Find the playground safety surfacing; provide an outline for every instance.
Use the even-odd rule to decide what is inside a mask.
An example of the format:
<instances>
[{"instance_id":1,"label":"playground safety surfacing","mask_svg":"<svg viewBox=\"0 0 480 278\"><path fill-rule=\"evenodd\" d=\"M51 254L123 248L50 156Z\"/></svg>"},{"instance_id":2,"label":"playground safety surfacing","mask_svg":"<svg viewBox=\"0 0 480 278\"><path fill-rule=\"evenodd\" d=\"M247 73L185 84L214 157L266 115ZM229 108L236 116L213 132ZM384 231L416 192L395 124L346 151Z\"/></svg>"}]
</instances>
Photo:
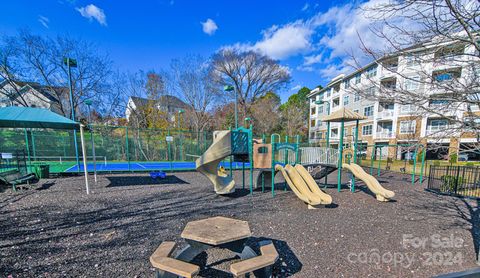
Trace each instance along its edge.
<instances>
[{"instance_id":1,"label":"playground safety surfacing","mask_svg":"<svg viewBox=\"0 0 480 278\"><path fill-rule=\"evenodd\" d=\"M396 193L395 202L381 203L363 190L362 182L357 183L357 192L351 194L346 187L340 193L334 188L325 189L333 197L334 205L310 211L292 192L282 190L283 180L279 177L276 197L257 191L251 196L239 187L233 196L216 196L207 178L195 172L173 172L162 180L152 180L147 173L123 173L99 175L96 185L90 175L92 195L86 195L82 176L43 180L36 185L15 193L8 189L0 194L0 255L0 277L45 277L49 276L86 277L152 277L154 273L148 258L162 240L176 240L182 248L184 243L179 236L187 222L219 215L248 221L253 234L272 239L281 257L274 268L278 276L311 277L428 277L442 273L465 270L476 266L474 238L480 226L476 201L443 196L424 191L424 186L417 183L412 185L410 179L399 174L383 173L379 178L380 183ZM235 259L233 255L221 250L212 249L196 258L197 263L210 266L200 272L200 277L230 277L224 272ZM432 236L461 241L461 247L449 246L440 247L432 242ZM426 244L416 248L406 239L425 240ZM239 185L242 181L242 171L235 171L235 179ZM336 184L336 171L329 176L329 184ZM391 255L403 256L403 261L393 261ZM450 253L457 256L457 260L449 260ZM372 254L383 256L378 262ZM429 260L429 254L435 254L435 260ZM342 179L348 182L348 173ZM366 254L372 259L364 260ZM412 261L406 261L406 254Z\"/></svg>"}]
</instances>

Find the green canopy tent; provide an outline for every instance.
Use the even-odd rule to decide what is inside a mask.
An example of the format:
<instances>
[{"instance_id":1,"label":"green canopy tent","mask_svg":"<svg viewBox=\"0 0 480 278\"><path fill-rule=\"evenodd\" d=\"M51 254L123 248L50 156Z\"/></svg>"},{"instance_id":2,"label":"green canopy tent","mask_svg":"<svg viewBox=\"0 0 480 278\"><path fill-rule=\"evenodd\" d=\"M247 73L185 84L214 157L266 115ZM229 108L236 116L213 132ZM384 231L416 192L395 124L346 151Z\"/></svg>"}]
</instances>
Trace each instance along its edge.
<instances>
[{"instance_id":1,"label":"green canopy tent","mask_svg":"<svg viewBox=\"0 0 480 278\"><path fill-rule=\"evenodd\" d=\"M41 108L21 107L11 106L13 107L8 107L0 108L0 128L47 128L52 129L75 130L80 130L81 138L81 144L83 159L85 179L85 182L87 194L89 194L88 174L87 169L86 151L84 142L83 125L46 109Z\"/></svg>"}]
</instances>

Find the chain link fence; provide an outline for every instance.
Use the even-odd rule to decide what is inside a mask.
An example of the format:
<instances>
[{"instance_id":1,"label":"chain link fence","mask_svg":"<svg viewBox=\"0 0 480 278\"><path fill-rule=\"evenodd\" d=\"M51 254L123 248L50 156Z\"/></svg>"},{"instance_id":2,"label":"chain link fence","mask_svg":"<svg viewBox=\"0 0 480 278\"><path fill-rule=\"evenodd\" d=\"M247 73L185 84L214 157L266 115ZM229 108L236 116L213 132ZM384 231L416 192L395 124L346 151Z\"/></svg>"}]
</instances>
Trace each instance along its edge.
<instances>
[{"instance_id":1,"label":"chain link fence","mask_svg":"<svg viewBox=\"0 0 480 278\"><path fill-rule=\"evenodd\" d=\"M138 129L127 127L93 126L90 132L85 132L85 141L87 153L87 158L91 163L94 153L97 164L136 162L175 162L194 161L211 145L213 132L209 131L199 132L180 130L148 129ZM77 156L82 161L80 141L80 136L79 132L39 129L0 129L0 153L14 153L18 150L23 150L27 153L28 161L31 165L46 164L50 166L50 172L55 173L65 172L72 167L77 165ZM77 151L75 147L75 137L77 144Z\"/></svg>"}]
</instances>

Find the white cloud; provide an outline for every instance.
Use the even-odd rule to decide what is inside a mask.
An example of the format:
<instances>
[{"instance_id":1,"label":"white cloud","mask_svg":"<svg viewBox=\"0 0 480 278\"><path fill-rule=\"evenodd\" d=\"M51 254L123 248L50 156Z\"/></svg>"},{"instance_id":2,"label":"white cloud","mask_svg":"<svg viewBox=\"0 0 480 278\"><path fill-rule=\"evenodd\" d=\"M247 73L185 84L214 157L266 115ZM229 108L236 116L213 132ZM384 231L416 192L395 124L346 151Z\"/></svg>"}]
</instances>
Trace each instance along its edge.
<instances>
[{"instance_id":1,"label":"white cloud","mask_svg":"<svg viewBox=\"0 0 480 278\"><path fill-rule=\"evenodd\" d=\"M311 47L311 36L313 31L309 28L301 21L297 21L283 26L282 27L274 26L263 32L263 39L255 43L252 47L253 49L258 51L275 59L282 59L290 57L309 50Z\"/></svg>"},{"instance_id":2,"label":"white cloud","mask_svg":"<svg viewBox=\"0 0 480 278\"><path fill-rule=\"evenodd\" d=\"M217 24L211 19L209 17L205 22L201 22L203 30L203 32L209 35L213 35L216 31L218 28Z\"/></svg>"},{"instance_id":3,"label":"white cloud","mask_svg":"<svg viewBox=\"0 0 480 278\"><path fill-rule=\"evenodd\" d=\"M296 70L307 71L317 71L322 77L331 78L341 73L351 72L353 69L352 65L360 64L364 65L372 59L371 55L366 55L362 46L362 41L367 48L387 53L389 44L386 40L381 40L371 29L378 28L389 34L394 34L395 30L379 23L366 10L392 0L370 0L359 4L348 3L340 6L334 6L325 12L320 12L309 18L295 21L281 25L275 25L261 32L263 37L254 43L237 43L227 47L234 48L241 51L253 50L279 60L283 60L301 54L305 55L302 64L296 67ZM405 27L412 23L397 18L393 26ZM307 2L302 10L311 8ZM319 66L327 64L324 68L319 68Z\"/></svg>"},{"instance_id":4,"label":"white cloud","mask_svg":"<svg viewBox=\"0 0 480 278\"><path fill-rule=\"evenodd\" d=\"M311 38L313 31L301 21L297 21L281 26L275 25L266 30L262 31L263 38L255 43L237 43L223 48L233 48L242 51L255 51L268 56L274 59L282 60L299 54L308 52L312 48Z\"/></svg>"},{"instance_id":5,"label":"white cloud","mask_svg":"<svg viewBox=\"0 0 480 278\"><path fill-rule=\"evenodd\" d=\"M107 24L106 20L106 16L103 10L96 6L92 4L90 4L84 7L76 8L77 11L84 17L90 19L88 20L93 20L93 19L97 20L99 24L106 26Z\"/></svg>"},{"instance_id":6,"label":"white cloud","mask_svg":"<svg viewBox=\"0 0 480 278\"><path fill-rule=\"evenodd\" d=\"M306 3L305 4L301 10L304 11L308 10L309 6L310 6L308 2Z\"/></svg>"},{"instance_id":7,"label":"white cloud","mask_svg":"<svg viewBox=\"0 0 480 278\"><path fill-rule=\"evenodd\" d=\"M291 88L290 91L297 91L301 89L303 87L301 85L297 84L297 85Z\"/></svg>"},{"instance_id":8,"label":"white cloud","mask_svg":"<svg viewBox=\"0 0 480 278\"><path fill-rule=\"evenodd\" d=\"M49 18L45 17L46 16L39 15L38 20L40 23L41 24L46 28L48 29L49 27Z\"/></svg>"},{"instance_id":9,"label":"white cloud","mask_svg":"<svg viewBox=\"0 0 480 278\"><path fill-rule=\"evenodd\" d=\"M303 65L305 66L309 66L320 63L323 61L323 55L321 54L315 54L317 55L306 56L304 57L304 61Z\"/></svg>"}]
</instances>

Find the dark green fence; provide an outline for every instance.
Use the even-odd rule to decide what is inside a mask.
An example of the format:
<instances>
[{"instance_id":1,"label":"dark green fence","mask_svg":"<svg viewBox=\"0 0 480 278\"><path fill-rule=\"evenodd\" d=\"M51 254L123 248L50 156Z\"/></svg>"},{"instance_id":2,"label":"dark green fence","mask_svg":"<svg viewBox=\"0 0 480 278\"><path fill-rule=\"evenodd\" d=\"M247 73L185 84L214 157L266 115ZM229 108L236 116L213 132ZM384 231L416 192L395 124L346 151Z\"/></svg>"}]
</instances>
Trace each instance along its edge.
<instances>
[{"instance_id":1,"label":"dark green fence","mask_svg":"<svg viewBox=\"0 0 480 278\"><path fill-rule=\"evenodd\" d=\"M88 160L92 161L93 156L92 145L95 145L95 156L97 163L134 162L193 161L199 156L211 145L213 131L197 132L178 130L148 129L138 129L127 127L93 126L91 131L85 132L85 138ZM73 131L44 130L28 129L0 129L0 153L13 153L18 150L25 150L31 164L50 164L50 172L56 173L63 172L76 164L75 136ZM77 131L78 153L81 159L80 135Z\"/></svg>"}]
</instances>

